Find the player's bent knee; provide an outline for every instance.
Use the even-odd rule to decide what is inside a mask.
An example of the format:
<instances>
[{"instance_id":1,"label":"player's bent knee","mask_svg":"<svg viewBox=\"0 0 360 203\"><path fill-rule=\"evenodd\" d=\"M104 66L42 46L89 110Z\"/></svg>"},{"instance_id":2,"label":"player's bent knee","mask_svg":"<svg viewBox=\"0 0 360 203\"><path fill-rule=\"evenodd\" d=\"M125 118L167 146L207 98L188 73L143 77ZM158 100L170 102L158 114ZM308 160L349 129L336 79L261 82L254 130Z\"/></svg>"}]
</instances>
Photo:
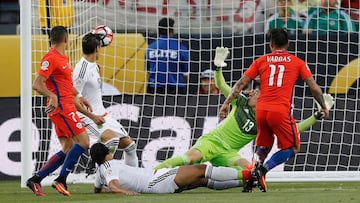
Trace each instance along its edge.
<instances>
[{"instance_id":1,"label":"player's bent knee","mask_svg":"<svg viewBox=\"0 0 360 203\"><path fill-rule=\"evenodd\" d=\"M116 134L112 131L112 130L108 129L106 130L101 134L100 139L102 143L105 143L112 139L117 138Z\"/></svg>"},{"instance_id":2,"label":"player's bent knee","mask_svg":"<svg viewBox=\"0 0 360 203\"><path fill-rule=\"evenodd\" d=\"M127 137L129 136L120 138L120 148L124 149L125 148L126 148L135 142L130 138L132 137Z\"/></svg>"}]
</instances>

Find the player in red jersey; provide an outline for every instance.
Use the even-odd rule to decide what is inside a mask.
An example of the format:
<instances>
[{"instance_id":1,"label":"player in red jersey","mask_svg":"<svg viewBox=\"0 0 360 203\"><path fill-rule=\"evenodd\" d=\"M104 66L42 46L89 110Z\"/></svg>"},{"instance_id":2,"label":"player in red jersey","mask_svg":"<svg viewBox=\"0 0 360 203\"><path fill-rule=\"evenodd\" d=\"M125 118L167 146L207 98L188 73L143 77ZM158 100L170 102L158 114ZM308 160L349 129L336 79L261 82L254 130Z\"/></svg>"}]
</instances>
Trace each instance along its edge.
<instances>
[{"instance_id":1,"label":"player in red jersey","mask_svg":"<svg viewBox=\"0 0 360 203\"><path fill-rule=\"evenodd\" d=\"M312 75L306 63L302 60L287 52L289 44L287 32L283 29L274 29L269 31L271 53L263 56L254 61L242 77L233 87L231 95L226 99L219 112L220 119L224 118L229 110L229 106L231 102L252 79L260 75L260 85L261 93L257 101L256 108L256 121L258 129L254 159L255 166L252 172L254 176L245 187L252 187L255 180L261 191L266 192L265 174L274 167L285 162L294 156L300 149L300 142L299 135L295 120L292 113L292 98L294 86L296 81L299 76L308 85L315 100L321 105L323 117L328 117L329 111L326 106L321 89L317 84ZM277 138L279 151L272 156L265 164L264 161L273 146L274 138L274 134Z\"/></svg>"},{"instance_id":2,"label":"player in red jersey","mask_svg":"<svg viewBox=\"0 0 360 203\"><path fill-rule=\"evenodd\" d=\"M61 26L57 26L51 29L50 38L51 48L41 61L41 66L35 79L33 85L33 89L39 93L47 97L47 105L45 110L53 124L60 143L62 144L62 149L50 158L44 166L32 177L27 180L27 185L36 195L41 196L45 195L41 190L40 183L42 179L62 165L63 165L58 178L55 179L52 185L59 193L69 196L71 194L67 190L66 179L69 173L73 170L74 166L77 162L80 155L89 148L89 139L85 129L81 121L76 112L78 106L82 112L87 111L78 104L76 106L74 96L79 94L73 86L72 77L72 68L69 63L68 58L65 54L65 50L69 47L69 36L65 27ZM100 118L99 123L103 122Z\"/></svg>"}]
</instances>

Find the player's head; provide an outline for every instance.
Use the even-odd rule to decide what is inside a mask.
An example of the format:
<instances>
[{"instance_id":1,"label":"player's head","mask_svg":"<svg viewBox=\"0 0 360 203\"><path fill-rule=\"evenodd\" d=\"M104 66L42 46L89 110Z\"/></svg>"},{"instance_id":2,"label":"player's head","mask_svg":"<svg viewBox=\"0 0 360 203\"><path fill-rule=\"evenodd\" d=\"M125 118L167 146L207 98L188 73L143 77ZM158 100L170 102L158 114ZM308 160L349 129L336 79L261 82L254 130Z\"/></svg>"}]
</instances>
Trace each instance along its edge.
<instances>
[{"instance_id":1,"label":"player's head","mask_svg":"<svg viewBox=\"0 0 360 203\"><path fill-rule=\"evenodd\" d=\"M105 157L109 154L109 150L104 144L100 143L95 143L90 149L90 155L92 160L99 165L103 163L105 161Z\"/></svg>"},{"instance_id":2,"label":"player's head","mask_svg":"<svg viewBox=\"0 0 360 203\"><path fill-rule=\"evenodd\" d=\"M66 43L67 46L68 42L68 32L66 27L62 26L56 26L52 28L50 34L50 44L53 45L61 44L62 43Z\"/></svg>"},{"instance_id":3,"label":"player's head","mask_svg":"<svg viewBox=\"0 0 360 203\"><path fill-rule=\"evenodd\" d=\"M216 90L216 86L214 76L214 72L210 69L208 69L204 71L200 74L200 82L201 88L202 88L204 92L211 93Z\"/></svg>"},{"instance_id":4,"label":"player's head","mask_svg":"<svg viewBox=\"0 0 360 203\"><path fill-rule=\"evenodd\" d=\"M87 54L92 54L98 52L100 49L100 39L98 35L91 33L89 33L85 35L82 40L82 50L84 54L89 55Z\"/></svg>"},{"instance_id":5,"label":"player's head","mask_svg":"<svg viewBox=\"0 0 360 203\"><path fill-rule=\"evenodd\" d=\"M172 35L174 32L173 28L174 24L174 20L171 18L163 18L159 21L158 28L159 35Z\"/></svg>"},{"instance_id":6,"label":"player's head","mask_svg":"<svg viewBox=\"0 0 360 203\"><path fill-rule=\"evenodd\" d=\"M281 49L287 49L289 45L289 38L286 29L280 28L274 28L276 29L271 29L267 34L270 41L270 47L272 50Z\"/></svg>"},{"instance_id":7,"label":"player's head","mask_svg":"<svg viewBox=\"0 0 360 203\"><path fill-rule=\"evenodd\" d=\"M248 104L249 106L254 108L256 105L257 100L260 94L260 89L256 88L254 89L252 89L249 94Z\"/></svg>"}]
</instances>

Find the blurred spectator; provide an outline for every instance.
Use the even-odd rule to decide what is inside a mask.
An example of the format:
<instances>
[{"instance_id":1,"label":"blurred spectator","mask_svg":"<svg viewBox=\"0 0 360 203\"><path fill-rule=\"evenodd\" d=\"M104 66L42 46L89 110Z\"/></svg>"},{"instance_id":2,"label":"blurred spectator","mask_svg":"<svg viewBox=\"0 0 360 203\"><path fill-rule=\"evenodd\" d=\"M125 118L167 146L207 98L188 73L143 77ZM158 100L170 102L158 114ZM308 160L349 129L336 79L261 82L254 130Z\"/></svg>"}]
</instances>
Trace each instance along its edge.
<instances>
[{"instance_id":1,"label":"blurred spectator","mask_svg":"<svg viewBox=\"0 0 360 203\"><path fill-rule=\"evenodd\" d=\"M344 9L351 17L354 21L357 27L359 28L359 22L360 10L359 6L360 2L359 0L342 0L342 4L341 5Z\"/></svg>"},{"instance_id":2,"label":"blurred spectator","mask_svg":"<svg viewBox=\"0 0 360 203\"><path fill-rule=\"evenodd\" d=\"M320 34L324 34L330 32L355 32L355 26L349 15L338 7L340 7L340 0L321 0L321 7L319 7L310 13L307 19L304 24L303 33L308 34L312 34L310 33L316 32Z\"/></svg>"},{"instance_id":3,"label":"blurred spectator","mask_svg":"<svg viewBox=\"0 0 360 203\"><path fill-rule=\"evenodd\" d=\"M61 25L67 28L71 27L74 20L74 9L72 5L72 0L39 0L39 15L40 25L43 34L49 34L50 31L52 27Z\"/></svg>"},{"instance_id":4,"label":"blurred spectator","mask_svg":"<svg viewBox=\"0 0 360 203\"><path fill-rule=\"evenodd\" d=\"M291 8L297 13L302 16L307 16L309 12L311 12L313 8L316 8L320 6L320 0L291 0L292 3Z\"/></svg>"},{"instance_id":5,"label":"blurred spectator","mask_svg":"<svg viewBox=\"0 0 360 203\"><path fill-rule=\"evenodd\" d=\"M160 37L149 45L145 54L145 66L148 73L148 84L147 93L174 94L185 94L187 91L187 77L189 70L189 52L185 46L181 44L178 40L174 38L174 29L173 31L174 21L172 18L162 18L159 22L159 26L158 30Z\"/></svg>"},{"instance_id":6,"label":"blurred spectator","mask_svg":"<svg viewBox=\"0 0 360 203\"><path fill-rule=\"evenodd\" d=\"M203 71L200 76L200 89L198 92L198 94L219 94L220 92L218 88L217 88L215 84L214 73L212 70L208 69L204 71Z\"/></svg>"},{"instance_id":7,"label":"blurred spectator","mask_svg":"<svg viewBox=\"0 0 360 203\"><path fill-rule=\"evenodd\" d=\"M261 2L267 0L243 0L239 1L227 0L223 0L221 1L211 1L215 8L216 15L220 17L226 13L225 16L229 15L230 17L228 22L226 22L222 25L224 29L223 33L230 33L228 32L239 34L243 34L250 33L259 32L259 27L263 27L264 20L264 15L263 11L264 9Z\"/></svg>"},{"instance_id":8,"label":"blurred spectator","mask_svg":"<svg viewBox=\"0 0 360 203\"><path fill-rule=\"evenodd\" d=\"M269 18L267 20L265 28L265 32L266 32L271 29L276 28L286 28L289 34L293 34L301 30L302 26L302 21L298 15L291 7L292 5L291 0L276 0L277 6L277 12Z\"/></svg>"}]
</instances>

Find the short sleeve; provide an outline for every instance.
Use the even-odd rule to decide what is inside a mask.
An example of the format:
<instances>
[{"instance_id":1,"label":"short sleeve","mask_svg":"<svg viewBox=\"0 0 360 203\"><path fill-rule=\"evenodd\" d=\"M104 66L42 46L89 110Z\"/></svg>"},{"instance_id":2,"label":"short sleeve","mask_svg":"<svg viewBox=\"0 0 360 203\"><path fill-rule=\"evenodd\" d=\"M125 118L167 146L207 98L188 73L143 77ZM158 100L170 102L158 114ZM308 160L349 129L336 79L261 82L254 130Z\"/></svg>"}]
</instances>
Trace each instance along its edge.
<instances>
[{"instance_id":1,"label":"short sleeve","mask_svg":"<svg viewBox=\"0 0 360 203\"><path fill-rule=\"evenodd\" d=\"M76 67L73 72L73 84L76 90L81 93L83 91L86 81L88 77L87 76L88 71L81 71L82 68Z\"/></svg>"},{"instance_id":2,"label":"short sleeve","mask_svg":"<svg viewBox=\"0 0 360 203\"><path fill-rule=\"evenodd\" d=\"M252 79L253 79L259 74L258 69L258 65L257 67L258 60L255 60L250 66L248 70L245 71L244 75L245 75L251 78Z\"/></svg>"},{"instance_id":3,"label":"short sleeve","mask_svg":"<svg viewBox=\"0 0 360 203\"><path fill-rule=\"evenodd\" d=\"M300 75L303 81L304 80L307 78L312 76L312 74L307 64L307 63L304 62L302 66L300 68Z\"/></svg>"}]
</instances>

